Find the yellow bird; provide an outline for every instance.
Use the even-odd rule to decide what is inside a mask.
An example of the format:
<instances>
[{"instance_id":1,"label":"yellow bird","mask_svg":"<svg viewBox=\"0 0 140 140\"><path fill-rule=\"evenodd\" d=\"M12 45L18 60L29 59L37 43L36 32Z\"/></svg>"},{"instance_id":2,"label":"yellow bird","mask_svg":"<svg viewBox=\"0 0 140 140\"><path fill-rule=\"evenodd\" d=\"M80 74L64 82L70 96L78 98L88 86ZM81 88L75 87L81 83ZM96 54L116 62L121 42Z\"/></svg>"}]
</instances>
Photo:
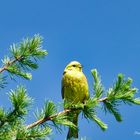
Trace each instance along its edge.
<instances>
[{"instance_id":1,"label":"yellow bird","mask_svg":"<svg viewBox=\"0 0 140 140\"><path fill-rule=\"evenodd\" d=\"M62 97L64 100L65 101L71 104L82 103L83 103L89 98L88 83L86 77L82 71L82 66L79 62L75 61L72 61L65 67L62 79ZM72 138L78 138L78 130L74 130L71 128L69 128L69 131L67 137L68 140ZM77 127L78 123L78 116L80 112L78 111L74 111L76 112L72 112L72 120L71 120Z\"/></svg>"}]
</instances>

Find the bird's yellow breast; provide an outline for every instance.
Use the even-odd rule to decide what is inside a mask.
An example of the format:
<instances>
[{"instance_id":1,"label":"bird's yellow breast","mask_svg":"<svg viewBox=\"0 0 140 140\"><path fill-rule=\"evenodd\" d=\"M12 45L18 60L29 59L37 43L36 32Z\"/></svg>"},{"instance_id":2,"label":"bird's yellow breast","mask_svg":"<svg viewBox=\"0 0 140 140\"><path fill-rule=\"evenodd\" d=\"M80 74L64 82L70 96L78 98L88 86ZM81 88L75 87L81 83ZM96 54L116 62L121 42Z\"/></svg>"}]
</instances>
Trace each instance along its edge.
<instances>
[{"instance_id":1,"label":"bird's yellow breast","mask_svg":"<svg viewBox=\"0 0 140 140\"><path fill-rule=\"evenodd\" d=\"M85 101L88 97L89 96L88 91L88 85L87 80L84 74L82 73L84 72L76 71L71 70L73 71L66 71L63 76L62 81L62 95L64 99L72 103L76 103L81 102L81 103Z\"/></svg>"}]
</instances>

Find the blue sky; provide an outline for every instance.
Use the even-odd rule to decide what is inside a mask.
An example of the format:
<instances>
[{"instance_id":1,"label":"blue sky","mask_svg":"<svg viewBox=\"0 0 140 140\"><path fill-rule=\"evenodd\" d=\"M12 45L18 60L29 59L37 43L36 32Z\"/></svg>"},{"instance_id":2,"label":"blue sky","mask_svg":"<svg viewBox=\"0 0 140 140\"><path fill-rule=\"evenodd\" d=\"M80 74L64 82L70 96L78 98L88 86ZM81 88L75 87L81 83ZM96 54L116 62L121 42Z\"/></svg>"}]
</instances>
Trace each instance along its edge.
<instances>
[{"instance_id":1,"label":"blue sky","mask_svg":"<svg viewBox=\"0 0 140 140\"><path fill-rule=\"evenodd\" d=\"M32 109L28 118L28 122L32 122L34 119L32 115L32 111L43 106L44 99L48 99L52 100L56 103L62 102L61 95L61 79L64 67L72 60L78 60L84 67L84 72L88 79L91 95L92 93L92 84L93 80L90 71L92 68L96 68L100 72L103 84L105 85L106 89L111 86L118 73L123 73L127 77L129 76L133 78L133 86L140 87L140 66L139 62L140 58L140 8L139 9L140 1L138 0L133 1L131 0L119 0L115 1L107 0L72 0L68 1L62 0L26 0L22 1L14 0L13 1L3 0L0 3L0 58L7 54L10 44L18 42L25 37L32 37L33 35L38 33L44 37L44 41L43 43L44 49L48 50L48 55L44 60L40 62L40 68L36 71L33 72L33 77L32 81L23 81L19 78L17 82L9 81L10 85L4 91L0 91L3 93L18 84L23 82L27 88L30 96L35 99ZM114 117L108 114L106 115L100 110L98 110L98 115L102 120L108 124L109 129L103 133L95 123L88 122L82 119L80 125L80 136L86 136L88 140L116 140L120 139L131 140L140 140L140 135L134 133L136 131L140 132L139 117L140 119L140 111L139 106L123 106L119 107L123 117L123 122L119 123L115 121ZM56 132L52 135L52 139L57 140L63 140L67 132L65 129L63 135ZM5 95L1 93L1 100L0 105L9 106L9 101ZM139 92L136 96L140 96Z\"/></svg>"}]
</instances>

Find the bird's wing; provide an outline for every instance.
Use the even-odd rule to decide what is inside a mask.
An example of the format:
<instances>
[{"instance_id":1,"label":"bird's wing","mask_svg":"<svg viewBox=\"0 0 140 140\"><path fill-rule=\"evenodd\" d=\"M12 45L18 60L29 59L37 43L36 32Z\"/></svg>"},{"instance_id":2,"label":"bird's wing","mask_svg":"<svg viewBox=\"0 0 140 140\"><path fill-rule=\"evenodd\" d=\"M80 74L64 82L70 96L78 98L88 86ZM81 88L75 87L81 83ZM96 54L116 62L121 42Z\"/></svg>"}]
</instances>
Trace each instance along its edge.
<instances>
[{"instance_id":1,"label":"bird's wing","mask_svg":"<svg viewBox=\"0 0 140 140\"><path fill-rule=\"evenodd\" d=\"M64 81L64 77L66 73L66 70L64 70L62 79L61 84L61 95L63 100L64 98L64 85L65 87Z\"/></svg>"},{"instance_id":2,"label":"bird's wing","mask_svg":"<svg viewBox=\"0 0 140 140\"><path fill-rule=\"evenodd\" d=\"M63 79L62 77L61 86L61 94L63 100L64 98L64 86Z\"/></svg>"}]
</instances>

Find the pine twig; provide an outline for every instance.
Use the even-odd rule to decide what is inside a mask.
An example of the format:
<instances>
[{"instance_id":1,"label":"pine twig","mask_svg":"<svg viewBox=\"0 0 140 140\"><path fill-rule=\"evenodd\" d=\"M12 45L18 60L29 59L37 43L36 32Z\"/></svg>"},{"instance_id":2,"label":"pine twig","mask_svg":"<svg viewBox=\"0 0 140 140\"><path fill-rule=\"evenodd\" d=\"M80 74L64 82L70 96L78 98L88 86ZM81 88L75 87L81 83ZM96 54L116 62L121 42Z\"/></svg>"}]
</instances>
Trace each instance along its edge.
<instances>
[{"instance_id":1,"label":"pine twig","mask_svg":"<svg viewBox=\"0 0 140 140\"><path fill-rule=\"evenodd\" d=\"M105 97L97 100L99 101L97 102L103 102L107 100L109 98Z\"/></svg>"},{"instance_id":2,"label":"pine twig","mask_svg":"<svg viewBox=\"0 0 140 140\"><path fill-rule=\"evenodd\" d=\"M0 73L2 73L5 69L6 71L8 67L12 65L18 61L20 61L21 58L22 60L22 56L21 56L17 58L12 60L6 65L5 65L1 68L0 69Z\"/></svg>"},{"instance_id":3,"label":"pine twig","mask_svg":"<svg viewBox=\"0 0 140 140\"><path fill-rule=\"evenodd\" d=\"M70 109L66 109L62 111L51 116L48 116L36 121L37 122L33 122L32 124L27 125L27 127L25 128L29 129L41 124L47 121L51 120L56 117L60 115L65 114L71 111Z\"/></svg>"}]
</instances>

